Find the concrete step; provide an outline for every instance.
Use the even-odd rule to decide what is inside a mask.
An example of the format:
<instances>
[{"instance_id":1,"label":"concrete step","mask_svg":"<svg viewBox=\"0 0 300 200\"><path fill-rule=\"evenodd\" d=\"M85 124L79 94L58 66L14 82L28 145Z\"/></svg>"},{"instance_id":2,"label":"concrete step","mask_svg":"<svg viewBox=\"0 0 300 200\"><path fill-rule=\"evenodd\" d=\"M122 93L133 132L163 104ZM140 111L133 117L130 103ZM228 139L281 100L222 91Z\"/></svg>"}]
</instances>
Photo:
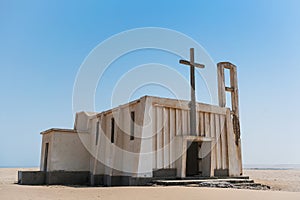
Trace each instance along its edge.
<instances>
[{"instance_id":1,"label":"concrete step","mask_svg":"<svg viewBox=\"0 0 300 200\"><path fill-rule=\"evenodd\" d=\"M261 190L265 190L270 189L270 187L262 184L256 183L251 179L237 178L224 178L222 179L195 179L175 180L154 180L153 179L152 184L158 185L169 186L176 186L180 185L184 186L201 187L209 187L226 188L247 189Z\"/></svg>"},{"instance_id":2,"label":"concrete step","mask_svg":"<svg viewBox=\"0 0 300 200\"><path fill-rule=\"evenodd\" d=\"M176 185L187 185L192 184L209 183L226 183L230 184L241 183L254 183L254 181L250 179L231 179L228 178L224 179L202 179L178 180L153 180L152 182L153 184L169 186Z\"/></svg>"},{"instance_id":3,"label":"concrete step","mask_svg":"<svg viewBox=\"0 0 300 200\"><path fill-rule=\"evenodd\" d=\"M244 176L228 177L215 177L217 176L211 177L203 176L199 174L200 175L196 175L182 178L178 178L176 179L185 180L201 179L250 179L250 177L248 176ZM166 178L161 178L164 179Z\"/></svg>"}]
</instances>

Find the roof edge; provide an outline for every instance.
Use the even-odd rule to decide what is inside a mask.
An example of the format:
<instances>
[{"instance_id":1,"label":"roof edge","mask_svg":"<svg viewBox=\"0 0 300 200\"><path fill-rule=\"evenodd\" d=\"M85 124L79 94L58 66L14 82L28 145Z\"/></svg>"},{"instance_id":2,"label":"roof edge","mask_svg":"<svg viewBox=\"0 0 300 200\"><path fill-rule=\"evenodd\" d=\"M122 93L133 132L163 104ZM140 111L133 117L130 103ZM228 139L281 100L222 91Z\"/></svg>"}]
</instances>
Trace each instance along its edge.
<instances>
[{"instance_id":1,"label":"roof edge","mask_svg":"<svg viewBox=\"0 0 300 200\"><path fill-rule=\"evenodd\" d=\"M44 131L43 131L39 134L45 135L43 134L47 134L53 132L58 132L73 133L77 133L77 131L73 129L69 129L55 128L52 128L48 129Z\"/></svg>"}]
</instances>

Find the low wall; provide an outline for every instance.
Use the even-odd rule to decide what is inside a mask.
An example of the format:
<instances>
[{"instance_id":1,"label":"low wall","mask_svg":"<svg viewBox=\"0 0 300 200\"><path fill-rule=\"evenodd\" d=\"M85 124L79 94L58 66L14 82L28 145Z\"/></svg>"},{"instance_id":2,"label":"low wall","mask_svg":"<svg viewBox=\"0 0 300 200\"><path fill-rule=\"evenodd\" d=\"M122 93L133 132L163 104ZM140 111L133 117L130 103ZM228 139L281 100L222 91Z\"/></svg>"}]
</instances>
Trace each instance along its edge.
<instances>
[{"instance_id":1,"label":"low wall","mask_svg":"<svg viewBox=\"0 0 300 200\"><path fill-rule=\"evenodd\" d=\"M69 172L71 171L54 171L50 172L36 171L18 171L18 183L22 185L79 185L102 186L144 186L149 185L152 181L157 180L182 180L197 179L197 177L193 177L179 178L175 176L170 176L175 174L176 169L170 169L166 170L158 170L153 174L157 177L140 177L120 176L98 175L93 175L87 171ZM227 177L228 170L216 170L215 173L221 178ZM199 179L203 179L205 177L198 177ZM250 178L248 177L237 177L240 178ZM208 177L211 178L218 178L218 177Z\"/></svg>"},{"instance_id":2,"label":"low wall","mask_svg":"<svg viewBox=\"0 0 300 200\"><path fill-rule=\"evenodd\" d=\"M51 172L35 171L18 171L18 184L25 185L81 185L104 186L120 186L141 185L145 185L152 181L152 178L137 178L126 176L120 176L98 175L93 175L86 171L78 172L56 171Z\"/></svg>"},{"instance_id":3,"label":"low wall","mask_svg":"<svg viewBox=\"0 0 300 200\"><path fill-rule=\"evenodd\" d=\"M217 177L229 177L229 170L227 169L215 169L214 171L214 175Z\"/></svg>"},{"instance_id":4,"label":"low wall","mask_svg":"<svg viewBox=\"0 0 300 200\"><path fill-rule=\"evenodd\" d=\"M172 168L168 169L162 169L154 170L153 173L153 177L176 177L177 169L175 168Z\"/></svg>"},{"instance_id":5,"label":"low wall","mask_svg":"<svg viewBox=\"0 0 300 200\"><path fill-rule=\"evenodd\" d=\"M41 171L18 171L18 184L27 185L41 185L45 184L45 181L46 173Z\"/></svg>"},{"instance_id":6,"label":"low wall","mask_svg":"<svg viewBox=\"0 0 300 200\"><path fill-rule=\"evenodd\" d=\"M90 172L82 171L75 172L65 171L55 171L51 172L35 171L19 171L18 174L18 183L22 185L75 185L89 185L90 183Z\"/></svg>"},{"instance_id":7,"label":"low wall","mask_svg":"<svg viewBox=\"0 0 300 200\"><path fill-rule=\"evenodd\" d=\"M89 185L90 183L90 172L84 171L73 172L67 171L54 171L52 172L47 172L46 175L46 184L53 185Z\"/></svg>"}]
</instances>

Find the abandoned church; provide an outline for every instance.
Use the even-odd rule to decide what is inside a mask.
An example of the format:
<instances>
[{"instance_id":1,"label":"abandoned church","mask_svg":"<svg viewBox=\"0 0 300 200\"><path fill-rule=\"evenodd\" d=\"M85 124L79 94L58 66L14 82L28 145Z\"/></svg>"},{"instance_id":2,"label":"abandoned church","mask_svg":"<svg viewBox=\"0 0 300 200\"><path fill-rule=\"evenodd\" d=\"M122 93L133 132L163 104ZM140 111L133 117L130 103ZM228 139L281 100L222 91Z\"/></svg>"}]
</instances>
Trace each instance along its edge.
<instances>
[{"instance_id":1,"label":"abandoned church","mask_svg":"<svg viewBox=\"0 0 300 200\"><path fill-rule=\"evenodd\" d=\"M238 87L236 66L228 62L217 63L218 85L218 95L219 105L211 105L198 102L194 102L195 114L193 118L192 102L181 100L147 96L100 113L84 112L77 112L73 129L62 129L54 128L41 132L42 139L40 171L19 171L18 178L20 184L78 184L111 186L116 185L144 185L156 179L179 179L225 177L242 177L242 162L240 132ZM230 85L225 85L225 70L229 70L230 78ZM230 107L226 107L226 94L231 94Z\"/></svg>"}]
</instances>

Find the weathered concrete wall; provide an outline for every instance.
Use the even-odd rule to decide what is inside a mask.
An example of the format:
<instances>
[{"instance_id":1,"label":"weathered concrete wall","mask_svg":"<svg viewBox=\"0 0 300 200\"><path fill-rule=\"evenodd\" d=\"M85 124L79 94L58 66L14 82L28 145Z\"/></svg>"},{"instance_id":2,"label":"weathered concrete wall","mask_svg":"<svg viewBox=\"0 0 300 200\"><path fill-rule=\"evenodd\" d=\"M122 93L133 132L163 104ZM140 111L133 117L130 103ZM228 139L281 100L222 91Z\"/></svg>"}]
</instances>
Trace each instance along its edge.
<instances>
[{"instance_id":1,"label":"weathered concrete wall","mask_svg":"<svg viewBox=\"0 0 300 200\"><path fill-rule=\"evenodd\" d=\"M91 123L90 119L96 118L95 117L97 113L91 112L77 112L76 115L74 125L74 129L80 132L90 132Z\"/></svg>"},{"instance_id":2,"label":"weathered concrete wall","mask_svg":"<svg viewBox=\"0 0 300 200\"><path fill-rule=\"evenodd\" d=\"M46 181L45 179L46 184L53 185L89 185L90 183L90 173L87 171L75 171L77 172L69 171L52 171L46 173Z\"/></svg>"},{"instance_id":3,"label":"weathered concrete wall","mask_svg":"<svg viewBox=\"0 0 300 200\"><path fill-rule=\"evenodd\" d=\"M54 133L53 138L52 150L51 155L51 161L52 165L51 166L50 171L60 170L71 171L89 171L89 159L90 155L89 153L83 145L78 135L79 134L70 134L66 133L64 134L57 132L59 133ZM83 137L88 137L90 136L86 134L85 136L80 136Z\"/></svg>"},{"instance_id":4,"label":"weathered concrete wall","mask_svg":"<svg viewBox=\"0 0 300 200\"><path fill-rule=\"evenodd\" d=\"M175 138L188 136L190 131L189 128L189 112L188 101L182 101L170 99L165 99L154 97L152 97L153 121L153 132L156 133L153 142L153 149L156 153L153 158L153 169L170 168L178 168L178 176L180 170L184 171L185 166L181 161L181 156L185 153L183 147L179 150L181 142L185 141L180 139L176 142ZM196 126L197 136L200 137L211 139L210 149L211 153L210 157L211 161L210 163L212 167L209 175L213 177L215 169L225 170L229 168L228 144L228 139L233 140L233 138L228 138L228 131L231 130L226 128L227 120L226 115L228 108L224 108L200 103L197 103ZM228 123L231 123L230 118Z\"/></svg>"},{"instance_id":5,"label":"weathered concrete wall","mask_svg":"<svg viewBox=\"0 0 300 200\"><path fill-rule=\"evenodd\" d=\"M51 155L52 147L52 142L53 134L43 134L42 137L42 141L41 154L40 167L40 171L44 171L45 168L49 169L52 163L51 162L49 159L49 155ZM48 159L47 166L45 166L45 148L47 142L49 144L48 149Z\"/></svg>"},{"instance_id":6,"label":"weathered concrete wall","mask_svg":"<svg viewBox=\"0 0 300 200\"><path fill-rule=\"evenodd\" d=\"M143 127L145 104L146 97L126 105L123 105L111 110L99 114L96 119L91 119L92 125L90 128L91 132L91 147L93 154L97 157L99 161L92 157L90 170L94 175L99 174L111 176L137 176L139 171L144 171L141 167L140 162L141 142L141 138L143 131ZM134 125L134 138L130 138L132 125L130 113L134 112L135 116ZM114 130L114 143L111 142L112 136L112 127L111 121L113 118L115 123ZM150 168L148 176L152 176L151 164ZM100 129L97 131L97 127ZM110 168L113 166L114 169Z\"/></svg>"},{"instance_id":7,"label":"weathered concrete wall","mask_svg":"<svg viewBox=\"0 0 300 200\"><path fill-rule=\"evenodd\" d=\"M48 156L48 164L47 171L57 171L61 170L66 171L89 171L89 166L90 154L83 145L80 139L78 134L75 132L57 131L53 131L43 135L42 153L41 160L41 172L44 168L45 146L48 141L49 145ZM89 135L87 134L80 137L89 137Z\"/></svg>"},{"instance_id":8,"label":"weathered concrete wall","mask_svg":"<svg viewBox=\"0 0 300 200\"><path fill-rule=\"evenodd\" d=\"M45 185L43 184L52 185L89 185L90 183L90 173L88 172L82 171L84 172L78 171L74 172L66 171L52 171L48 172L38 171L19 171L18 174L18 183L24 185Z\"/></svg>"},{"instance_id":9,"label":"weathered concrete wall","mask_svg":"<svg viewBox=\"0 0 300 200\"><path fill-rule=\"evenodd\" d=\"M41 185L45 184L45 181L46 173L41 171L19 171L18 174L18 184L27 185Z\"/></svg>"}]
</instances>

